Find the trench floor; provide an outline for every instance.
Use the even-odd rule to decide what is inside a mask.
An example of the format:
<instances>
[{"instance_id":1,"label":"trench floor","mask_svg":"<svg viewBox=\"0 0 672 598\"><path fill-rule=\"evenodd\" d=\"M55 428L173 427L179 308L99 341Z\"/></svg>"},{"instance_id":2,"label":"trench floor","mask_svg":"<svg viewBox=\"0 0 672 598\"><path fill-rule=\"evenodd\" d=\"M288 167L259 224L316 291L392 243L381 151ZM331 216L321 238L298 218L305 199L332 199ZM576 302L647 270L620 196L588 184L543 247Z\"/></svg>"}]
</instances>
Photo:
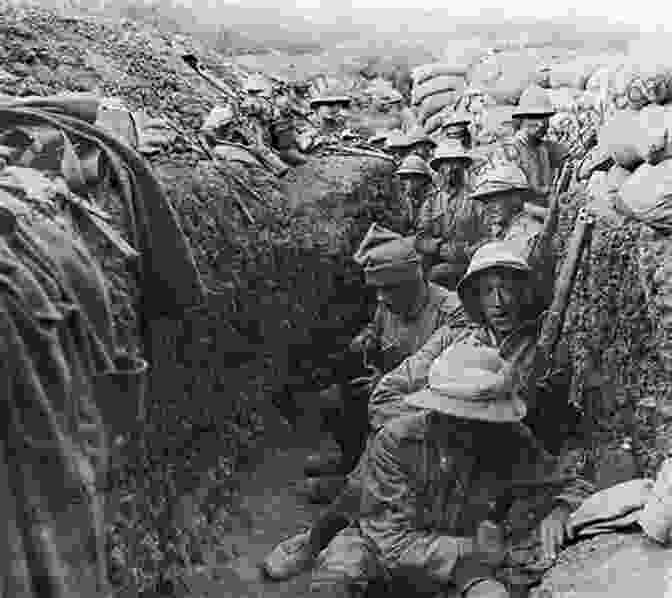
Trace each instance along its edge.
<instances>
[{"instance_id":1,"label":"trench floor","mask_svg":"<svg viewBox=\"0 0 672 598\"><path fill-rule=\"evenodd\" d=\"M278 416L267 415L266 421L270 421L262 441L264 446L257 451L240 477L240 502L232 520L232 532L227 539L229 551L238 555L217 572L222 591L217 598L300 598L308 594L311 573L303 574L289 581L279 582L266 579L259 567L265 556L282 540L308 528L323 507L311 504L296 493L296 483L304 479L303 465L307 456L317 450L327 450L334 447L320 432L315 413L306 413L291 427Z\"/></svg>"}]
</instances>

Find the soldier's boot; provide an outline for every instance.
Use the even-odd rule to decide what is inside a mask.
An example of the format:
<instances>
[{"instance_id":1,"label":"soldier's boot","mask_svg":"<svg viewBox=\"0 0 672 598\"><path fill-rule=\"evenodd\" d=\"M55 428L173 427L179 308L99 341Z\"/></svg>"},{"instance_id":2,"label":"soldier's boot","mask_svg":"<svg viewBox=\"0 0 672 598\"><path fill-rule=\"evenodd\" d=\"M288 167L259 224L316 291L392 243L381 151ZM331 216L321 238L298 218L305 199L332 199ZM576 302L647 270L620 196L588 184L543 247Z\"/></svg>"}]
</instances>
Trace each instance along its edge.
<instances>
[{"instance_id":1,"label":"soldier's boot","mask_svg":"<svg viewBox=\"0 0 672 598\"><path fill-rule=\"evenodd\" d=\"M511 595L505 585L494 579L481 579L476 581L471 585L462 591L462 596L465 598L511 598Z\"/></svg>"},{"instance_id":2,"label":"soldier's boot","mask_svg":"<svg viewBox=\"0 0 672 598\"><path fill-rule=\"evenodd\" d=\"M265 574L270 578L276 580L284 580L289 579L300 573L309 569L312 565L315 556L313 553L309 542L310 532L302 532L293 537L287 539L278 544L264 560L262 564L262 568Z\"/></svg>"}]
</instances>

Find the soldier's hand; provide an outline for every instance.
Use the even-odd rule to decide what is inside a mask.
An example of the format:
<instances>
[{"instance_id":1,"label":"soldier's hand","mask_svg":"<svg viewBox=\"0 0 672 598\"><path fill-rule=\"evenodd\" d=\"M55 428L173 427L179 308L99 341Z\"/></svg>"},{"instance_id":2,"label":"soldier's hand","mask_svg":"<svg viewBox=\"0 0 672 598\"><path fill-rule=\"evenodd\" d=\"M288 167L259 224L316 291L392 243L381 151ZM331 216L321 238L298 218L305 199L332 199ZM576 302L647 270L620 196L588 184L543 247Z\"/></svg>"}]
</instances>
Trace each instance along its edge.
<instances>
[{"instance_id":1,"label":"soldier's hand","mask_svg":"<svg viewBox=\"0 0 672 598\"><path fill-rule=\"evenodd\" d=\"M364 353L375 349L376 343L375 335L369 330L365 330L353 339L350 344L350 351L354 353Z\"/></svg>"},{"instance_id":2,"label":"soldier's hand","mask_svg":"<svg viewBox=\"0 0 672 598\"><path fill-rule=\"evenodd\" d=\"M436 254L439 250L442 240L433 238L418 238L415 243L415 247L417 251L423 254L430 255Z\"/></svg>"},{"instance_id":3,"label":"soldier's hand","mask_svg":"<svg viewBox=\"0 0 672 598\"><path fill-rule=\"evenodd\" d=\"M507 546L504 537L504 531L501 525L496 524L490 521L483 521L479 526L476 533L475 544L475 551L481 561L491 566L496 567L502 564L506 558L507 552Z\"/></svg>"},{"instance_id":4,"label":"soldier's hand","mask_svg":"<svg viewBox=\"0 0 672 598\"><path fill-rule=\"evenodd\" d=\"M443 243L439 249L439 256L441 261L450 262L456 261L458 257L456 248L453 244L449 243Z\"/></svg>"},{"instance_id":5,"label":"soldier's hand","mask_svg":"<svg viewBox=\"0 0 672 598\"><path fill-rule=\"evenodd\" d=\"M569 507L563 505L555 508L540 524L540 533L544 556L547 559L555 559L559 550L562 546L566 535L566 528L570 513Z\"/></svg>"}]
</instances>

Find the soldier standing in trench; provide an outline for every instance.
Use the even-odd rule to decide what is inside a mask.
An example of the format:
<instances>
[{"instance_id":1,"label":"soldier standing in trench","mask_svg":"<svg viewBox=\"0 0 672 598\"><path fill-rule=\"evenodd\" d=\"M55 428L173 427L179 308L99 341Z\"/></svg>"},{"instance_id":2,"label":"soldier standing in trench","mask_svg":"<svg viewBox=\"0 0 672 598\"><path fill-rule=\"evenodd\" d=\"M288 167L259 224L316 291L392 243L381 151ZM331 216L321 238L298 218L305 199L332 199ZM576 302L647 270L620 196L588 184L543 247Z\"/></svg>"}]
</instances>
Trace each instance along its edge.
<instances>
[{"instance_id":1,"label":"soldier standing in trench","mask_svg":"<svg viewBox=\"0 0 672 598\"><path fill-rule=\"evenodd\" d=\"M480 207L469 199L470 191L467 172L473 160L460 143L454 140L440 144L430 165L439 175L439 188L433 199L423 205L419 219L416 247L423 256L430 280L450 290L455 290L457 283L466 270L473 251L485 236Z\"/></svg>"},{"instance_id":2,"label":"soldier standing in trench","mask_svg":"<svg viewBox=\"0 0 672 598\"><path fill-rule=\"evenodd\" d=\"M420 221L420 215L425 204L431 201L436 192L433 182L433 174L427 163L420 156L412 154L406 158L396 172L401 182L401 187L402 202L405 207L405 222L402 227L407 235L413 235L419 231Z\"/></svg>"},{"instance_id":3,"label":"soldier standing in trench","mask_svg":"<svg viewBox=\"0 0 672 598\"><path fill-rule=\"evenodd\" d=\"M545 139L549 126L549 120L555 113L547 93L539 86L531 86L522 95L518 106L513 115L518 130L511 140L505 141L495 156L496 161L513 163L519 167L526 177L529 187L534 190L535 197L531 201L539 207L547 207L554 180L568 154L567 148L562 144Z\"/></svg>"}]
</instances>

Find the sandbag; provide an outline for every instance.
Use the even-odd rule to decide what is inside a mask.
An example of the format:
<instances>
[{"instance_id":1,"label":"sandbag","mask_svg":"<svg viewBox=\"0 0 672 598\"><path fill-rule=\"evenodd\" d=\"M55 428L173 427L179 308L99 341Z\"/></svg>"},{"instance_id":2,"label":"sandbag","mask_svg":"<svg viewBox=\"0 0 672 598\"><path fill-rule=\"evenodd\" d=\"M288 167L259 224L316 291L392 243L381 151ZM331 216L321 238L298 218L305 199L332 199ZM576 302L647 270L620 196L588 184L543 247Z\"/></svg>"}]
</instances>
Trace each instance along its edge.
<instances>
[{"instance_id":1,"label":"sandbag","mask_svg":"<svg viewBox=\"0 0 672 598\"><path fill-rule=\"evenodd\" d=\"M655 105L648 105L639 114L639 121L640 131L634 142L637 152L642 159L651 164L656 164L669 156L672 142L672 107L667 107Z\"/></svg>"},{"instance_id":2,"label":"sandbag","mask_svg":"<svg viewBox=\"0 0 672 598\"><path fill-rule=\"evenodd\" d=\"M470 85L479 86L487 86L494 83L502 74L502 69L500 64L495 56L487 56L475 65L472 68L468 75L468 78Z\"/></svg>"},{"instance_id":3,"label":"sandbag","mask_svg":"<svg viewBox=\"0 0 672 598\"><path fill-rule=\"evenodd\" d=\"M598 136L600 145L622 167L632 170L644 161L637 148L637 140L641 135L638 112L630 110L624 110L616 113L600 130Z\"/></svg>"},{"instance_id":4,"label":"sandbag","mask_svg":"<svg viewBox=\"0 0 672 598\"><path fill-rule=\"evenodd\" d=\"M615 105L619 108L628 107L635 110L640 110L645 106L653 103L662 104L672 99L672 67L661 59L662 54L659 48L656 53L649 55L631 55L625 63L615 72L611 82L611 89Z\"/></svg>"},{"instance_id":5,"label":"sandbag","mask_svg":"<svg viewBox=\"0 0 672 598\"><path fill-rule=\"evenodd\" d=\"M608 192L619 191L623 185L630 177L632 173L628 170L614 163L607 173L606 180L606 188Z\"/></svg>"},{"instance_id":6,"label":"sandbag","mask_svg":"<svg viewBox=\"0 0 672 598\"><path fill-rule=\"evenodd\" d=\"M571 87L561 87L559 88L553 88L547 91L547 94L555 110L559 112L564 111L571 111L574 106L576 101L581 94L580 91Z\"/></svg>"},{"instance_id":7,"label":"sandbag","mask_svg":"<svg viewBox=\"0 0 672 598\"><path fill-rule=\"evenodd\" d=\"M421 104L425 99L442 92L451 91L455 91L459 93L463 92L466 86L466 82L464 78L455 76L443 75L428 80L422 84L413 87L412 94L412 102L415 106Z\"/></svg>"},{"instance_id":8,"label":"sandbag","mask_svg":"<svg viewBox=\"0 0 672 598\"><path fill-rule=\"evenodd\" d=\"M513 116L514 108L509 106L492 106L484 110L477 118L477 132L476 137L479 142L485 144L493 142L513 134Z\"/></svg>"},{"instance_id":9,"label":"sandbag","mask_svg":"<svg viewBox=\"0 0 672 598\"><path fill-rule=\"evenodd\" d=\"M577 178L579 181L588 180L595 171L604 171L615 163L610 154L604 150L602 146L599 145L590 151L582 161L577 174Z\"/></svg>"},{"instance_id":10,"label":"sandbag","mask_svg":"<svg viewBox=\"0 0 672 598\"><path fill-rule=\"evenodd\" d=\"M441 127L451 111L449 109L445 109L440 111L436 114L429 118L427 120L424 124L424 127L426 134L430 135L435 132Z\"/></svg>"},{"instance_id":11,"label":"sandbag","mask_svg":"<svg viewBox=\"0 0 672 598\"><path fill-rule=\"evenodd\" d=\"M528 80L510 79L502 78L494 84L485 88L485 92L494 99L496 103L511 106L517 105L523 92L529 85L532 82Z\"/></svg>"},{"instance_id":12,"label":"sandbag","mask_svg":"<svg viewBox=\"0 0 672 598\"><path fill-rule=\"evenodd\" d=\"M481 89L495 100L497 104L516 105L525 89L539 79L538 65L532 56L518 53L510 53L490 57L482 62L472 72L470 76L470 84Z\"/></svg>"},{"instance_id":13,"label":"sandbag","mask_svg":"<svg viewBox=\"0 0 672 598\"><path fill-rule=\"evenodd\" d=\"M620 190L620 196L624 204L636 219L665 234L672 234L672 160L666 160L657 165L643 164L625 181Z\"/></svg>"},{"instance_id":14,"label":"sandbag","mask_svg":"<svg viewBox=\"0 0 672 598\"><path fill-rule=\"evenodd\" d=\"M562 64L553 65L550 74L550 85L552 89L568 87L579 90L584 90L588 80L598 66L596 63L597 59L582 57Z\"/></svg>"},{"instance_id":15,"label":"sandbag","mask_svg":"<svg viewBox=\"0 0 672 598\"><path fill-rule=\"evenodd\" d=\"M422 65L414 68L411 74L414 85L419 85L433 78L444 76L463 77L466 75L468 67L458 63L445 62L439 62Z\"/></svg>"},{"instance_id":16,"label":"sandbag","mask_svg":"<svg viewBox=\"0 0 672 598\"><path fill-rule=\"evenodd\" d=\"M426 99L420 106L419 119L423 127L427 120L445 108L454 106L459 96L458 92L451 91L447 91L432 96Z\"/></svg>"}]
</instances>

